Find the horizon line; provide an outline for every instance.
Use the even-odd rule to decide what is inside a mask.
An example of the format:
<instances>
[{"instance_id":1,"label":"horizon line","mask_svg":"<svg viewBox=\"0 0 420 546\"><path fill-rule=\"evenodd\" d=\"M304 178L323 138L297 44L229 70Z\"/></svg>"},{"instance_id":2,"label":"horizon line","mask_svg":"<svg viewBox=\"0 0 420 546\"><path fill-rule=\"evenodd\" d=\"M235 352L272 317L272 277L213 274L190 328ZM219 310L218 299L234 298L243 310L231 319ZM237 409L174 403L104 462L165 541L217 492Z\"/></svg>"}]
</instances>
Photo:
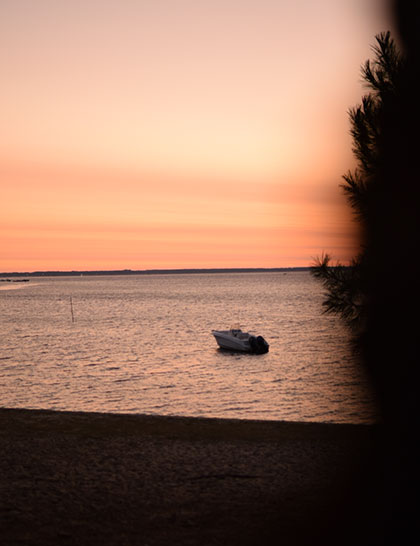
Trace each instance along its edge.
<instances>
[{"instance_id":1,"label":"horizon line","mask_svg":"<svg viewBox=\"0 0 420 546\"><path fill-rule=\"evenodd\" d=\"M292 266L288 267L259 267L249 268L245 267L237 268L182 268L160 269L143 269L137 270L127 269L105 270L69 270L65 271L57 270L50 270L26 272L0 272L0 277L25 276L79 276L84 275L88 276L113 275L137 275L160 274L186 274L209 273L244 272L275 272L300 271L309 270L311 266Z\"/></svg>"}]
</instances>

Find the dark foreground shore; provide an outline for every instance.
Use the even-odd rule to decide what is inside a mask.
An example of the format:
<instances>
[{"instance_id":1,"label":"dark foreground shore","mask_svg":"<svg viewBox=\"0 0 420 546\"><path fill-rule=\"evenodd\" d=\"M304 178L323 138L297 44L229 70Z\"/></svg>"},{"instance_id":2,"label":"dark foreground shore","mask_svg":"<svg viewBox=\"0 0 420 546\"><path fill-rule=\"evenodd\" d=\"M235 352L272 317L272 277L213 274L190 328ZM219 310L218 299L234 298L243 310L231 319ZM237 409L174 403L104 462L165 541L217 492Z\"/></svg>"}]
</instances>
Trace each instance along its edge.
<instances>
[{"instance_id":1,"label":"dark foreground shore","mask_svg":"<svg viewBox=\"0 0 420 546\"><path fill-rule=\"evenodd\" d=\"M370 426L248 421L0 409L0 542L3 546L16 545L116 545L120 546L205 545L260 545L373 544L380 533L380 523L374 518L377 495L373 457L376 429Z\"/></svg>"}]
</instances>

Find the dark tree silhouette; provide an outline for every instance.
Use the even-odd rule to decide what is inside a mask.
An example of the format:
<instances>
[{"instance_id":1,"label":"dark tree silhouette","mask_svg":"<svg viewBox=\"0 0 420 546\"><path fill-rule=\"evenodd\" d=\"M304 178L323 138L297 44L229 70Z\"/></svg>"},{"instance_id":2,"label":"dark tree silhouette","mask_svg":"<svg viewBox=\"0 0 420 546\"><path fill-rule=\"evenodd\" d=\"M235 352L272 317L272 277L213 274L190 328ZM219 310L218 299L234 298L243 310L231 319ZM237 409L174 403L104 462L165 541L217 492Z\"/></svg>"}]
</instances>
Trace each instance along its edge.
<instances>
[{"instance_id":1,"label":"dark tree silhouette","mask_svg":"<svg viewBox=\"0 0 420 546\"><path fill-rule=\"evenodd\" d=\"M356 337L361 353L361 362L367 369L379 399L382 418L375 467L379 469L378 491L372 508L383 528L376 541L361 538L359 544L409 544L418 539L419 529L417 509L419 465L420 453L417 439L418 417L418 375L420 351L417 314L420 307L419 289L420 265L417 255L420 244L420 171L418 162L419 150L420 104L418 85L420 76L420 5L408 0L390 0L399 34L400 53L388 32L376 37L375 61L365 63L362 72L370 91L359 106L349 111L357 169L345 175L343 188L361 226L361 252L344 274L340 266L331 266L329 255L322 256L313 267L312 273L323 282L327 290L326 310L340 314L358 328Z\"/></svg>"},{"instance_id":2,"label":"dark tree silhouette","mask_svg":"<svg viewBox=\"0 0 420 546\"><path fill-rule=\"evenodd\" d=\"M343 319L356 331L359 327L362 315L362 296L360 286L361 282L360 277L360 264L358 259L354 259L350 266L344 266L338 263L334 266L330 265L331 258L329 254L324 254L311 269L313 276L321 280L326 290L323 306L326 312L340 314Z\"/></svg>"},{"instance_id":3,"label":"dark tree silhouette","mask_svg":"<svg viewBox=\"0 0 420 546\"><path fill-rule=\"evenodd\" d=\"M341 186L360 224L362 231L362 250L359 256L355 257L349 267L339 264L331 265L331 257L328 253L317 259L311 270L313 276L321 281L326 289L326 298L323 304L326 312L339 314L355 329L360 332L366 324L366 316L369 293L365 270L369 266L370 254L369 232L372 227L372 221L381 189L380 173L383 156L388 110L393 109L400 99L400 89L404 67L404 58L398 51L389 31L376 36L376 44L373 48L375 55L375 61L366 61L362 68L362 75L370 91L362 100L361 104L349 110L354 154L357 160L357 167L353 172L349 171L343 176L344 182Z\"/></svg>"}]
</instances>

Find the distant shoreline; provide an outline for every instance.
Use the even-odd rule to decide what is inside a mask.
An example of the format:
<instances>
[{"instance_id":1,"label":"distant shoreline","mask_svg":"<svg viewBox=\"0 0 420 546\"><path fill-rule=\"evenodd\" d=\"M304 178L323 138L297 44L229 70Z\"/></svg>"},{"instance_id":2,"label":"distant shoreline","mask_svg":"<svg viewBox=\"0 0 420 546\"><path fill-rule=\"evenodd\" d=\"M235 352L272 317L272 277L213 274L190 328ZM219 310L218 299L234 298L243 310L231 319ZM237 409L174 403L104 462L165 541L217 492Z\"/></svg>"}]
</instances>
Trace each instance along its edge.
<instances>
[{"instance_id":1,"label":"distant shoreline","mask_svg":"<svg viewBox=\"0 0 420 546\"><path fill-rule=\"evenodd\" d=\"M209 274L232 273L244 273L277 272L288 272L309 271L311 267L285 267L281 268L225 268L173 269L161 269L139 270L124 269L122 270L105 270L83 271L46 271L24 272L0 272L0 278L11 277L34 277L67 276L96 276L135 275L193 274Z\"/></svg>"},{"instance_id":2,"label":"distant shoreline","mask_svg":"<svg viewBox=\"0 0 420 546\"><path fill-rule=\"evenodd\" d=\"M0 282L13 282L15 283L28 282L28 279L16 279L12 280L8 278L2 278L1 277ZM6 276L9 277L9 276L10 275Z\"/></svg>"}]
</instances>

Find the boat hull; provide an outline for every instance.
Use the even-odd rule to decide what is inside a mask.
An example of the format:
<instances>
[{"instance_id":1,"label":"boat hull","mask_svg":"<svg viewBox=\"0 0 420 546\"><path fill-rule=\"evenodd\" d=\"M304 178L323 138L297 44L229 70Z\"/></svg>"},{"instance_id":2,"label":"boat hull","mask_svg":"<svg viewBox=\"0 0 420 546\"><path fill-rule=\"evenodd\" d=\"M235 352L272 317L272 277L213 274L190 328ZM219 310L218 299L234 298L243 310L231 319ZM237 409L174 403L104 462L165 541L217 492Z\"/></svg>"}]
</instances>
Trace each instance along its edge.
<instances>
[{"instance_id":1,"label":"boat hull","mask_svg":"<svg viewBox=\"0 0 420 546\"><path fill-rule=\"evenodd\" d=\"M250 345L248 339L238 339L228 332L218 331L212 331L213 334L220 348L230 350L245 352L250 352Z\"/></svg>"}]
</instances>

